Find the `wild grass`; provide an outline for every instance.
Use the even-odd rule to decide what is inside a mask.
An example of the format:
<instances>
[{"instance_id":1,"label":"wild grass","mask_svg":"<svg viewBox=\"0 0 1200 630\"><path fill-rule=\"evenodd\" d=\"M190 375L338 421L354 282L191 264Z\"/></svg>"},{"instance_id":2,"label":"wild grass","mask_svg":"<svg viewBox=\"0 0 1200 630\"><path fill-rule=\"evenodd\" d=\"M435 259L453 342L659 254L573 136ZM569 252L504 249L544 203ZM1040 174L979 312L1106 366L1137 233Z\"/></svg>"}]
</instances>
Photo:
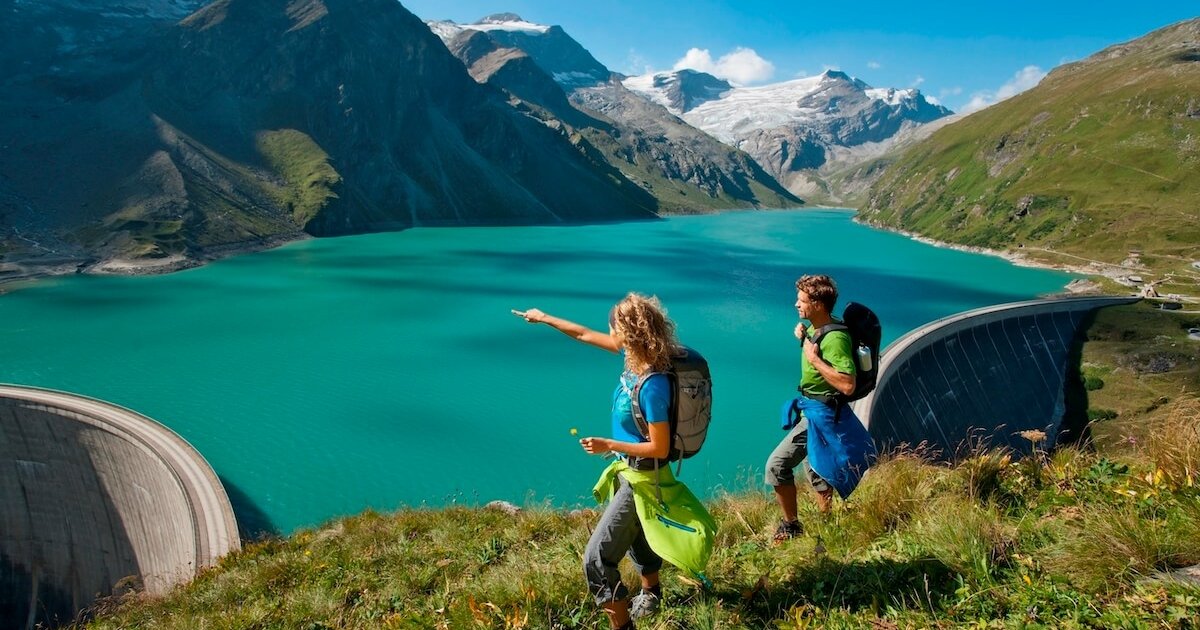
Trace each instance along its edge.
<instances>
[{"instance_id":1,"label":"wild grass","mask_svg":"<svg viewBox=\"0 0 1200 630\"><path fill-rule=\"evenodd\" d=\"M709 570L711 590L669 567L664 572L665 606L639 628L707 628L1150 627L1187 627L1200 617L1200 587L1156 578L1161 573L1200 562L1200 490L1187 474L1195 453L1193 445L1139 444L1108 452L1071 448L1014 462L1006 453L981 451L957 466L934 464L911 452L890 455L872 471L849 501L839 501L831 515L821 516L810 499L800 498L805 535L778 546L770 539L779 514L770 495L755 490L720 497L709 504L721 528ZM491 509L402 510L391 514L369 512L291 535L251 543L187 585L157 599L137 594L101 603L87 628L604 628L604 615L587 595L579 563L598 511L565 511L535 504L514 515ZM635 590L638 578L626 564L623 579ZM1175 417L1194 424L1196 415L1181 410Z\"/></svg>"},{"instance_id":2,"label":"wild grass","mask_svg":"<svg viewBox=\"0 0 1200 630\"><path fill-rule=\"evenodd\" d=\"M1187 362L1166 373L1136 373L1122 356L1171 348L1200 354L1179 336L1192 321L1135 306L1102 311L1083 353L1085 372L1102 378L1105 386L1088 392L1092 403L1120 410L1115 420L1094 424L1091 443L1045 452L1039 440L1029 458L981 447L961 454L956 465L943 464L919 449L885 454L848 501L837 501L831 515L820 515L809 493L801 491L799 515L805 534L778 546L771 537L780 516L773 495L750 484L708 502L720 528L708 568L711 590L670 567L664 570L664 607L638 628L670 629L813 628L1200 628L1200 586L1164 577L1179 568L1200 564L1200 403L1189 388L1197 369ZM431 628L560 629L608 627L602 612L589 598L582 579L581 558L598 510L565 511L540 503L513 515L482 508L368 512L291 535L252 543L182 587L158 599L138 594L101 602L85 626L95 628ZM639 582L628 562L622 576L632 590Z\"/></svg>"},{"instance_id":3,"label":"wild grass","mask_svg":"<svg viewBox=\"0 0 1200 630\"><path fill-rule=\"evenodd\" d=\"M1060 540L1048 547L1045 564L1050 571L1065 577L1089 591L1105 591L1120 588L1136 579L1151 577L1157 572L1200 563L1200 521L1194 503L1168 507L1159 503L1132 503L1094 506L1080 512L1078 519L1068 522Z\"/></svg>"},{"instance_id":4,"label":"wild grass","mask_svg":"<svg viewBox=\"0 0 1200 630\"><path fill-rule=\"evenodd\" d=\"M980 585L992 584L995 570L1009 562L1009 555L1016 544L1016 527L1003 519L994 506L951 495L945 495L932 502L912 527L912 534L931 555L962 577Z\"/></svg>"},{"instance_id":5,"label":"wild grass","mask_svg":"<svg viewBox=\"0 0 1200 630\"><path fill-rule=\"evenodd\" d=\"M335 190L341 182L341 177L329 162L329 156L307 135L292 128L260 132L256 139L256 147L270 167L284 179L286 185L275 192L280 202L288 208L299 226L304 226L318 214L330 200L337 197Z\"/></svg>"},{"instance_id":6,"label":"wild grass","mask_svg":"<svg viewBox=\"0 0 1200 630\"><path fill-rule=\"evenodd\" d=\"M1200 487L1200 400L1185 397L1169 405L1165 415L1152 421L1144 439L1140 441L1139 454L1154 465L1154 477L1161 477L1165 483L1177 487Z\"/></svg>"},{"instance_id":7,"label":"wild grass","mask_svg":"<svg viewBox=\"0 0 1200 630\"><path fill-rule=\"evenodd\" d=\"M944 473L915 453L900 453L884 457L865 477L853 497L856 510L855 517L847 526L859 542L866 543L896 530L927 509L929 503L937 491Z\"/></svg>"}]
</instances>

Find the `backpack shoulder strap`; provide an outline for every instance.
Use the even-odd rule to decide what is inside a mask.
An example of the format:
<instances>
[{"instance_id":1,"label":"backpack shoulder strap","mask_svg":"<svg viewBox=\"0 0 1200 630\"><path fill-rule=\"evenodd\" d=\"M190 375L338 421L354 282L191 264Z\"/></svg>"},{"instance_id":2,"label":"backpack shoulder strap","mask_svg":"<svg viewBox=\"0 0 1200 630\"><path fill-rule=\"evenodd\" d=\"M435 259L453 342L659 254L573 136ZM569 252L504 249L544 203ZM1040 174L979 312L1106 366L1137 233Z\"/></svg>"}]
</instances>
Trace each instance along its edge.
<instances>
[{"instance_id":1,"label":"backpack shoulder strap","mask_svg":"<svg viewBox=\"0 0 1200 630\"><path fill-rule=\"evenodd\" d=\"M648 379L656 374L660 374L667 377L671 386L672 393L675 385L674 374L670 372L652 372L638 378L630 392L631 405L634 419L640 433L645 439L649 439L649 427L644 413L641 408L640 401L640 394L643 386ZM672 394L670 404L669 417L673 419L675 398Z\"/></svg>"},{"instance_id":2,"label":"backpack shoulder strap","mask_svg":"<svg viewBox=\"0 0 1200 630\"><path fill-rule=\"evenodd\" d=\"M832 332L841 331L848 331L849 327L842 322L836 320L816 329L816 333L810 341L815 344L818 356L821 356L821 349L820 345L826 335Z\"/></svg>"},{"instance_id":3,"label":"backpack shoulder strap","mask_svg":"<svg viewBox=\"0 0 1200 630\"><path fill-rule=\"evenodd\" d=\"M827 324L818 328L815 335L810 341L815 344L817 355L821 357L821 342L827 334L834 332L841 331L849 332L849 328L844 322L835 320ZM835 411L834 420L836 424L840 419L840 413L844 395L839 393L827 396L817 396L813 398L819 400L827 404L833 404Z\"/></svg>"}]
</instances>

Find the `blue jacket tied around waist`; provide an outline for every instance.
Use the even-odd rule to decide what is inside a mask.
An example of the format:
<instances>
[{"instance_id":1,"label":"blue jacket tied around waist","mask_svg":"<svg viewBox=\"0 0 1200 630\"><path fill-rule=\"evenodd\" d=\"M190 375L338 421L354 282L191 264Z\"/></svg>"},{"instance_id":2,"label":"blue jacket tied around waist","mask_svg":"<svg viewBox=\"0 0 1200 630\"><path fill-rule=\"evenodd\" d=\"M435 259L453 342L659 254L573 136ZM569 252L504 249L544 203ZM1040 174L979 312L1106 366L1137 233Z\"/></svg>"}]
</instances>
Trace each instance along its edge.
<instances>
[{"instance_id":1,"label":"blue jacket tied around waist","mask_svg":"<svg viewBox=\"0 0 1200 630\"><path fill-rule=\"evenodd\" d=\"M810 467L835 489L844 500L856 488L862 476L874 461L876 456L876 447L869 433L848 405L843 404L831 405L800 395L785 405L782 422L785 429L789 429L799 422L801 414L807 419L807 455Z\"/></svg>"}]
</instances>

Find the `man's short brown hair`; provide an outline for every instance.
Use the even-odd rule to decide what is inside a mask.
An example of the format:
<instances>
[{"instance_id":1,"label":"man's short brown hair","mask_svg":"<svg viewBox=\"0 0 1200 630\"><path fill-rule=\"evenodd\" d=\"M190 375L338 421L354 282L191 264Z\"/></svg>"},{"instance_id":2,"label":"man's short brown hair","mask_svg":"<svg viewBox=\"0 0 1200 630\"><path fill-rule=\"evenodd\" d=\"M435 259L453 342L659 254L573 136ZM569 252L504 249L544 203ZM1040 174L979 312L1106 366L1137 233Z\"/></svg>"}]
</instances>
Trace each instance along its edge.
<instances>
[{"instance_id":1,"label":"man's short brown hair","mask_svg":"<svg viewBox=\"0 0 1200 630\"><path fill-rule=\"evenodd\" d=\"M797 290L807 295L809 299L823 304L828 312L832 313L838 297L838 291L834 282L829 275L804 275L795 282Z\"/></svg>"}]
</instances>

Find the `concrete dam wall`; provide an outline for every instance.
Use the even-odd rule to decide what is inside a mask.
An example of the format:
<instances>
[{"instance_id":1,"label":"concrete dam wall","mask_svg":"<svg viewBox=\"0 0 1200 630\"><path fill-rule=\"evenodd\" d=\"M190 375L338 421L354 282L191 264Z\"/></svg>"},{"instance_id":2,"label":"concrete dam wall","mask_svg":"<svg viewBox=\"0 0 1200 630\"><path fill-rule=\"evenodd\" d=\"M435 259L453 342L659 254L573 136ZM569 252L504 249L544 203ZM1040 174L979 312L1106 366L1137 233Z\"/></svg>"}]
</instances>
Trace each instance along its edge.
<instances>
[{"instance_id":1,"label":"concrete dam wall","mask_svg":"<svg viewBox=\"0 0 1200 630\"><path fill-rule=\"evenodd\" d=\"M1078 439L1087 426L1086 395L1078 370L1085 333L1097 309L1136 302L1138 298L1086 297L1027 301L977 309L932 322L897 339L882 354L877 390L853 406L882 450L901 445L927 444L944 459L952 459L976 445L1007 446L1021 453L1031 453L1032 443L1017 433L1030 429L1046 432L1045 448Z\"/></svg>"},{"instance_id":2,"label":"concrete dam wall","mask_svg":"<svg viewBox=\"0 0 1200 630\"><path fill-rule=\"evenodd\" d=\"M236 522L226 492L208 464L188 443L167 428L132 411L97 400L41 389L0 386L0 628L31 628L38 623L51 624L67 622L99 596L111 594L116 586L142 584L151 595L161 593L240 546Z\"/></svg>"}]
</instances>

